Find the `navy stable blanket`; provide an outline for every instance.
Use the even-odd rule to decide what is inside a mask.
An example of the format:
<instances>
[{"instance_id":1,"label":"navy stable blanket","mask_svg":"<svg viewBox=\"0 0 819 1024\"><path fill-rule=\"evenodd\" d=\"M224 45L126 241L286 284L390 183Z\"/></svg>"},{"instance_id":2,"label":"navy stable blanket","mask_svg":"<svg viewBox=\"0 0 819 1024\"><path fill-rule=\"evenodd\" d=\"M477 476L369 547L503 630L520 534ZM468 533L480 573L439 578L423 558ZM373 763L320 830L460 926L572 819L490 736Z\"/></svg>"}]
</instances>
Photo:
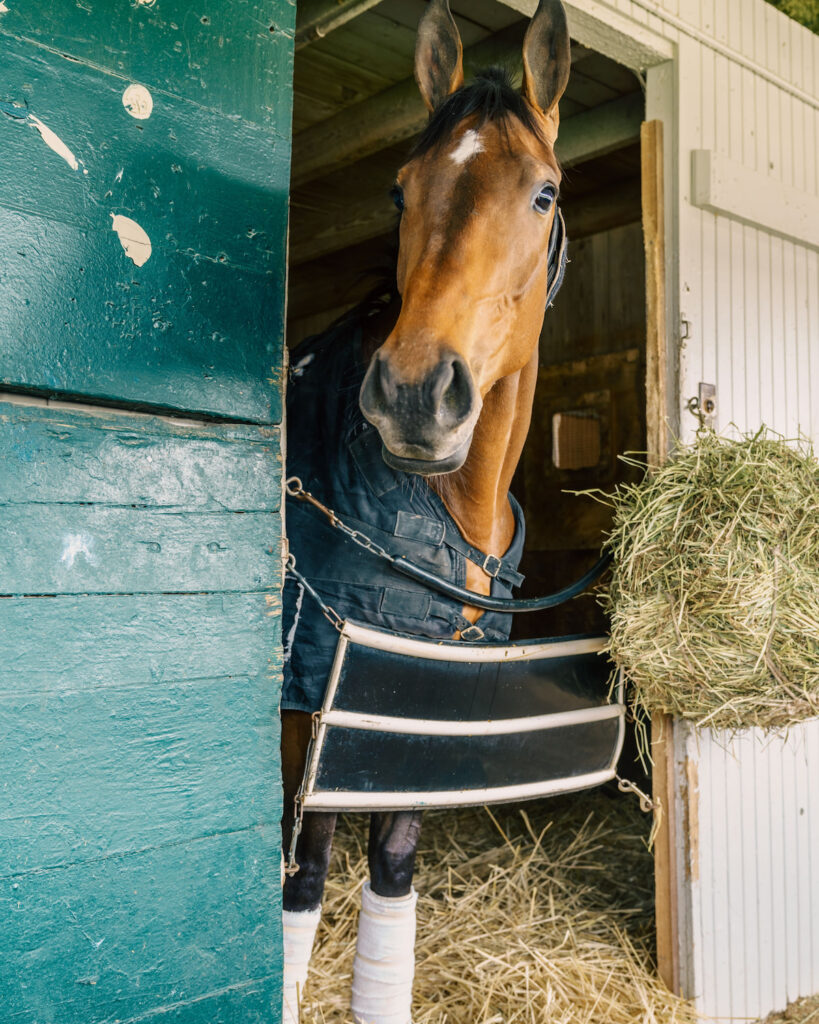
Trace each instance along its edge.
<instances>
[{"instance_id":1,"label":"navy stable blanket","mask_svg":"<svg viewBox=\"0 0 819 1024\"><path fill-rule=\"evenodd\" d=\"M287 475L299 477L306 489L335 511L346 524L362 531L391 553L401 555L464 587L468 558L481 565L485 555L465 542L443 503L422 477L393 470L382 460L380 435L362 416L357 399L366 367L361 355L361 324L347 321L299 346L287 391ZM464 631L469 640L507 641L512 616L488 611L480 618L477 629L461 614L462 604L434 593L393 571L386 562L355 544L313 507L289 497L286 506L286 533L299 570L341 617L397 632L438 639L451 639L456 631ZM339 636L316 602L295 579L287 577L283 601L284 677L281 707L312 712L320 709ZM525 539L522 509L510 494L516 525L515 535L492 587L492 595L511 597L511 587L523 581L517 570Z\"/></svg>"},{"instance_id":2,"label":"navy stable blanket","mask_svg":"<svg viewBox=\"0 0 819 1024\"><path fill-rule=\"evenodd\" d=\"M361 413L357 399L366 369L361 349L361 320L349 315L324 332L299 345L291 372L287 397L287 475L300 477L304 488L336 512L347 525L366 534L393 555L402 555L438 575L465 587L467 560L483 565L485 555L464 541L442 501L419 475L396 472L382 460L380 435ZM508 641L512 615L485 611L475 627L461 614L462 604L437 594L392 570L385 561L356 545L314 508L293 498L286 499L286 532L299 571L341 617L392 631L436 639L451 639L458 630L465 641ZM315 601L293 577L286 578L283 596L284 676L281 708L316 712L321 706L339 635ZM510 493L509 499L516 521L515 535L492 584L492 596L507 597L524 580L517 571L524 544L524 518L519 504ZM567 236L559 209L554 218L548 249L548 307L562 284L567 258Z\"/></svg>"}]
</instances>

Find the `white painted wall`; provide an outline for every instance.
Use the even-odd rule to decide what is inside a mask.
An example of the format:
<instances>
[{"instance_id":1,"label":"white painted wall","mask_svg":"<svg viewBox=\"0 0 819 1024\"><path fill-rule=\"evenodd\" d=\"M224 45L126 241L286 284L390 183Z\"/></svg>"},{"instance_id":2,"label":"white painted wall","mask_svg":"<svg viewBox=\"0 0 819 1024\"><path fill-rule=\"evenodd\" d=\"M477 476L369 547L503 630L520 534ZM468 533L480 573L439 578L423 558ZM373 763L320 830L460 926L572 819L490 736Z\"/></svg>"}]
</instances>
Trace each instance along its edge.
<instances>
[{"instance_id":1,"label":"white painted wall","mask_svg":"<svg viewBox=\"0 0 819 1024\"><path fill-rule=\"evenodd\" d=\"M819 194L819 39L762 0L565 0L575 37L632 67L647 69L647 117L663 119L666 130L669 360L672 429L690 440L697 425L684 406L702 381L717 385L718 426L754 430L764 423L790 438L801 432L819 442L819 223L803 225L798 242L770 229L784 203L815 211ZM696 735L681 723L675 724L680 984L704 1014L722 1020L760 1017L799 997L819 992L819 720L774 739L754 730L733 738L709 731ZM760 194L736 196L743 220L697 207L692 200L692 152L708 150ZM506 0L514 8L531 15L536 0ZM759 224L753 225L753 201L759 205Z\"/></svg>"},{"instance_id":2,"label":"white painted wall","mask_svg":"<svg viewBox=\"0 0 819 1024\"><path fill-rule=\"evenodd\" d=\"M662 0L662 11L714 39L714 46L676 27L675 103L678 125L673 155L678 191L676 196L679 317L689 338L679 345L679 417L683 436L690 439L697 423L683 408L702 381L717 385L718 426L754 430L764 423L791 438L801 431L819 443L819 219L803 226L804 245L764 227L787 200L803 198L803 208L815 211L819 194L819 40L761 0ZM751 731L734 738L708 731L698 736L676 723L679 924L681 985L703 1013L719 1019L760 1017L800 997L819 992L819 785L819 721L792 730L786 740ZM751 184L758 184L759 225L748 224L748 194L735 197L744 220L698 208L692 202L692 152L706 149L744 169Z\"/></svg>"},{"instance_id":3,"label":"white painted wall","mask_svg":"<svg viewBox=\"0 0 819 1024\"><path fill-rule=\"evenodd\" d=\"M679 722L675 724L675 757L679 786L677 806L678 823L685 828L686 844L680 847L679 874L683 898L680 903L681 961L683 988L702 1012L719 1020L755 1019L804 995L819 992L819 808L815 784L819 776L819 721L813 721L782 736L766 736L757 729L734 736L710 732L699 735Z\"/></svg>"},{"instance_id":4,"label":"white painted wall","mask_svg":"<svg viewBox=\"0 0 819 1024\"><path fill-rule=\"evenodd\" d=\"M791 438L800 431L819 443L819 220L803 226L804 245L763 227L786 201L803 200L803 209L815 210L819 193L819 39L761 0L617 0L616 8L659 30L676 44L673 104L677 127L668 149L677 184L671 212L676 219L677 289L671 300L677 302L678 411L681 434L690 440L697 423L684 408L701 381L717 385L719 426L755 430L763 423ZM819 988L819 724L815 721L774 739L754 730L733 738L709 731L698 735L675 723L680 978L683 990L704 1014L718 1019L757 1018ZM748 194L736 195L745 221L699 208L692 204L692 152L706 149L744 169L758 187L759 225L748 224Z\"/></svg>"}]
</instances>

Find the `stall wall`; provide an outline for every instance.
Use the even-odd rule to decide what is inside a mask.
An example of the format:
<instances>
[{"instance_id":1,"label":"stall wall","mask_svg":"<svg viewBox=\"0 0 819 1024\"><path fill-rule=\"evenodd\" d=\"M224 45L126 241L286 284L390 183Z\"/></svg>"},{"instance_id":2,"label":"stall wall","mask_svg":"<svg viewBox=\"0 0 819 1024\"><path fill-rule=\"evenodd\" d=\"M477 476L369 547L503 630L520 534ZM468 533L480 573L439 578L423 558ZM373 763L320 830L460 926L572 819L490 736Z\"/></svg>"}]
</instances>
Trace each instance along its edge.
<instances>
[{"instance_id":1,"label":"stall wall","mask_svg":"<svg viewBox=\"0 0 819 1024\"><path fill-rule=\"evenodd\" d=\"M717 386L718 427L757 430L763 422L791 439L801 433L819 442L819 153L819 38L762 0L564 0L575 39L646 75L646 118L665 122L668 416L672 433L690 440L698 424L685 407L702 382ZM662 972L710 1018L757 1018L819 988L819 926L815 858L819 828L819 795L807 781L819 777L819 721L812 721L776 739L752 731L732 739L706 730L695 736L677 724L671 748L673 808L667 808L677 860L672 866L670 913L675 938ZM710 191L691 172L704 153L717 170ZM535 0L506 0L509 6L531 16Z\"/></svg>"},{"instance_id":2,"label":"stall wall","mask_svg":"<svg viewBox=\"0 0 819 1024\"><path fill-rule=\"evenodd\" d=\"M684 407L701 382L717 385L718 427L756 430L764 423L792 439L800 432L819 442L819 39L762 0L614 0L610 3L576 3L577 8L617 21L620 14L633 23L635 37L645 28L675 44L674 63L649 73L648 114L678 127L668 140L669 204L670 356L679 391L670 416L688 440L698 424ZM696 735L675 725L674 758L676 801L678 976L681 987L706 1015L720 1019L755 1018L819 990L819 893L815 854L819 840L819 796L809 782L819 777L819 722L813 721L776 738L752 730L735 738L708 731ZM699 206L691 170L697 151L711 152L744 184L719 212Z\"/></svg>"},{"instance_id":3,"label":"stall wall","mask_svg":"<svg viewBox=\"0 0 819 1024\"><path fill-rule=\"evenodd\" d=\"M0 839L0 1018L16 1024L89 1024L115 1020L182 1024L278 1021L280 1010L280 778L278 752L282 335L294 4L283 1L190 5L179 0L123 3L24 0L0 4L0 453L0 789L3 805Z\"/></svg>"}]
</instances>

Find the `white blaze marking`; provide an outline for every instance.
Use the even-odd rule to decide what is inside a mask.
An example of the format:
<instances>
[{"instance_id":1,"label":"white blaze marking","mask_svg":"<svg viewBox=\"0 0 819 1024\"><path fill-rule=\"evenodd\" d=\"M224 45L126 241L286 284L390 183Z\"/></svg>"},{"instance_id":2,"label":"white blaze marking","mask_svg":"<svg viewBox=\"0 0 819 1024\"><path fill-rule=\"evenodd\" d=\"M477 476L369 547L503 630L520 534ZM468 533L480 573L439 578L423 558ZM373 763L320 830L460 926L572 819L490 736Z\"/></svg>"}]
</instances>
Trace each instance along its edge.
<instances>
[{"instance_id":1,"label":"white blaze marking","mask_svg":"<svg viewBox=\"0 0 819 1024\"><path fill-rule=\"evenodd\" d=\"M121 215L112 214L112 228L118 235L119 239L126 254L138 268L143 266L151 256L152 248L149 236L136 222L129 218Z\"/></svg>"},{"instance_id":2,"label":"white blaze marking","mask_svg":"<svg viewBox=\"0 0 819 1024\"><path fill-rule=\"evenodd\" d=\"M483 150L483 145L478 131L473 129L466 131L455 149L450 155L453 162L460 165L465 163Z\"/></svg>"},{"instance_id":3,"label":"white blaze marking","mask_svg":"<svg viewBox=\"0 0 819 1024\"><path fill-rule=\"evenodd\" d=\"M80 534L69 534L64 539L64 547L60 561L66 564L69 569L73 568L75 560L79 555L83 555L89 563L93 563L94 559L91 550L93 543L93 539Z\"/></svg>"},{"instance_id":4,"label":"white blaze marking","mask_svg":"<svg viewBox=\"0 0 819 1024\"><path fill-rule=\"evenodd\" d=\"M80 163L71 151L59 137L38 118L32 114L28 114L28 120L35 126L46 145L61 157L74 171L79 170ZM83 167L83 173L88 174L87 170Z\"/></svg>"},{"instance_id":5,"label":"white blaze marking","mask_svg":"<svg viewBox=\"0 0 819 1024\"><path fill-rule=\"evenodd\" d=\"M148 89L141 85L132 84L125 89L122 98L123 105L130 115L137 119L144 120L150 117L153 107L152 97Z\"/></svg>"}]
</instances>

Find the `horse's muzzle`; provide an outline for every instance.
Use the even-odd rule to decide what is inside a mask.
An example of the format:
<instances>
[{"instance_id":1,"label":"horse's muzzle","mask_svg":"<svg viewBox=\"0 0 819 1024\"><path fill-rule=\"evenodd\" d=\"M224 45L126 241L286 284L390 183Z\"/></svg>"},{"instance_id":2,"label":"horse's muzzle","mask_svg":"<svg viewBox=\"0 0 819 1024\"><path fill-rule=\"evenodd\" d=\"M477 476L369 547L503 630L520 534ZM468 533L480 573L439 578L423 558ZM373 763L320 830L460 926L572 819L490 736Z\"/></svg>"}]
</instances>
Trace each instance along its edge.
<instances>
[{"instance_id":1,"label":"horse's muzzle","mask_svg":"<svg viewBox=\"0 0 819 1024\"><path fill-rule=\"evenodd\" d=\"M427 475L451 472L460 467L468 454L472 435L482 404L468 365L459 354L445 351L435 366L416 380L408 380L396 370L390 356L375 353L361 387L360 404L363 415L378 429L386 450L385 459L397 469Z\"/></svg>"}]
</instances>

